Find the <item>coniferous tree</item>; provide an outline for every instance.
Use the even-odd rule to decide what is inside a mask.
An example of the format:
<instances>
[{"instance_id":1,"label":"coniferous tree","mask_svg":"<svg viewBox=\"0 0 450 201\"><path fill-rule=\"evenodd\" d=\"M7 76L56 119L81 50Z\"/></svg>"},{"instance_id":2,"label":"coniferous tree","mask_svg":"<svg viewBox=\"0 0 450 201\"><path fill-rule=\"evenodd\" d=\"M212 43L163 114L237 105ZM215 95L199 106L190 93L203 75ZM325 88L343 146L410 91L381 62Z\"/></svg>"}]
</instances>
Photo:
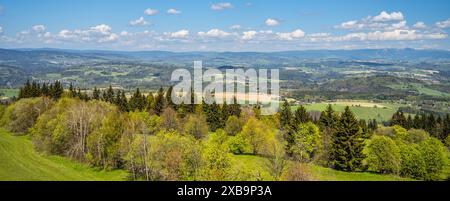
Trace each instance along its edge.
<instances>
[{"instance_id":1,"label":"coniferous tree","mask_svg":"<svg viewBox=\"0 0 450 201\"><path fill-rule=\"evenodd\" d=\"M146 105L145 102L145 98L141 93L139 89L138 87L130 99L129 104L131 112L136 110L140 111L144 110Z\"/></svg>"},{"instance_id":2,"label":"coniferous tree","mask_svg":"<svg viewBox=\"0 0 450 201\"><path fill-rule=\"evenodd\" d=\"M152 92L149 92L148 96L146 98L146 111L152 113L154 112L155 100L154 96Z\"/></svg>"},{"instance_id":3,"label":"coniferous tree","mask_svg":"<svg viewBox=\"0 0 450 201\"><path fill-rule=\"evenodd\" d=\"M165 97L166 100L165 100L167 104L167 107L172 107L170 108L176 109L176 105L175 104L172 100L173 86L170 86L166 92Z\"/></svg>"},{"instance_id":4,"label":"coniferous tree","mask_svg":"<svg viewBox=\"0 0 450 201\"><path fill-rule=\"evenodd\" d=\"M75 97L76 96L76 92L74 87L72 83L69 84L69 89L67 90L69 90L68 94L69 92L68 96L71 97Z\"/></svg>"},{"instance_id":5,"label":"coniferous tree","mask_svg":"<svg viewBox=\"0 0 450 201\"><path fill-rule=\"evenodd\" d=\"M419 113L418 115L417 113L414 117L413 121L413 125L412 127L416 129L418 129L422 128L422 124L421 121Z\"/></svg>"},{"instance_id":6,"label":"coniferous tree","mask_svg":"<svg viewBox=\"0 0 450 201\"><path fill-rule=\"evenodd\" d=\"M210 131L215 131L220 128L223 128L223 126L220 106L214 101L212 104L207 107L208 109L206 114L206 118L210 129L212 130Z\"/></svg>"},{"instance_id":7,"label":"coniferous tree","mask_svg":"<svg viewBox=\"0 0 450 201\"><path fill-rule=\"evenodd\" d=\"M236 98L234 95L233 99L233 103L230 106L231 109L229 110L231 110L230 113L231 111L230 115L233 115L237 117L240 117L241 113L241 107L238 103Z\"/></svg>"},{"instance_id":8,"label":"coniferous tree","mask_svg":"<svg viewBox=\"0 0 450 201\"><path fill-rule=\"evenodd\" d=\"M378 128L378 124L376 120L377 119L373 119L369 121L368 126L370 132L372 133Z\"/></svg>"},{"instance_id":9,"label":"coniferous tree","mask_svg":"<svg viewBox=\"0 0 450 201\"><path fill-rule=\"evenodd\" d=\"M119 109L124 112L130 111L129 110L129 106L125 93L125 91L121 90L123 91L117 92L117 96L116 96L118 100L117 101L116 105L118 105Z\"/></svg>"},{"instance_id":10,"label":"coniferous tree","mask_svg":"<svg viewBox=\"0 0 450 201\"><path fill-rule=\"evenodd\" d=\"M312 120L309 114L306 109L303 105L300 105L296 110L294 113L294 115L292 121L292 125L295 130L297 130L297 128L300 124L310 122L308 121L312 121Z\"/></svg>"},{"instance_id":11,"label":"coniferous tree","mask_svg":"<svg viewBox=\"0 0 450 201\"><path fill-rule=\"evenodd\" d=\"M60 81L56 80L58 81L55 81L53 85L50 86L50 93L52 98L56 100L60 98L61 98L62 95L64 91L63 87Z\"/></svg>"},{"instance_id":12,"label":"coniferous tree","mask_svg":"<svg viewBox=\"0 0 450 201\"><path fill-rule=\"evenodd\" d=\"M319 122L323 128L329 128L334 130L336 128L338 120L339 119L337 114L336 113L333 109L331 104L329 104L326 109L326 110L322 112L320 117Z\"/></svg>"},{"instance_id":13,"label":"coniferous tree","mask_svg":"<svg viewBox=\"0 0 450 201\"><path fill-rule=\"evenodd\" d=\"M333 165L335 169L347 171L353 171L359 169L363 160L364 156L362 152L363 150L364 142L361 136L361 130L358 122L354 115L351 111L347 105L338 122L336 131L333 137L333 151L332 155Z\"/></svg>"},{"instance_id":14,"label":"coniferous tree","mask_svg":"<svg viewBox=\"0 0 450 201\"><path fill-rule=\"evenodd\" d=\"M158 115L162 114L163 110L164 110L165 106L164 91L162 87L160 87L160 88L155 99L155 101L154 112Z\"/></svg>"},{"instance_id":15,"label":"coniferous tree","mask_svg":"<svg viewBox=\"0 0 450 201\"><path fill-rule=\"evenodd\" d=\"M430 135L434 137L439 138L437 135L436 122L435 116L433 114L429 114L427 119L425 129Z\"/></svg>"},{"instance_id":16,"label":"coniferous tree","mask_svg":"<svg viewBox=\"0 0 450 201\"><path fill-rule=\"evenodd\" d=\"M92 97L93 99L98 100L100 99L100 90L97 89L97 87L94 87Z\"/></svg>"},{"instance_id":17,"label":"coniferous tree","mask_svg":"<svg viewBox=\"0 0 450 201\"><path fill-rule=\"evenodd\" d=\"M43 96L47 96L48 97L50 95L49 92L48 84L45 82L44 82L41 89L41 93Z\"/></svg>"},{"instance_id":18,"label":"coniferous tree","mask_svg":"<svg viewBox=\"0 0 450 201\"><path fill-rule=\"evenodd\" d=\"M107 102L111 102L112 104L114 97L114 91L111 85L109 87L103 95L104 95L103 98L103 100Z\"/></svg>"},{"instance_id":19,"label":"coniferous tree","mask_svg":"<svg viewBox=\"0 0 450 201\"><path fill-rule=\"evenodd\" d=\"M291 122L292 118L292 115L289 102L286 100L285 100L280 111L280 125L282 129L283 129L289 126Z\"/></svg>"},{"instance_id":20,"label":"coniferous tree","mask_svg":"<svg viewBox=\"0 0 450 201\"><path fill-rule=\"evenodd\" d=\"M404 128L408 130L414 127L413 126L414 123L412 118L411 115L408 115L407 119L406 120L405 126Z\"/></svg>"},{"instance_id":21,"label":"coniferous tree","mask_svg":"<svg viewBox=\"0 0 450 201\"><path fill-rule=\"evenodd\" d=\"M441 140L445 140L450 133L450 115L448 114L447 113L443 121L443 130L441 136Z\"/></svg>"},{"instance_id":22,"label":"coniferous tree","mask_svg":"<svg viewBox=\"0 0 450 201\"><path fill-rule=\"evenodd\" d=\"M391 119L390 125L392 126L397 125L399 125L403 127L406 127L406 124L407 120L403 113L404 112L398 111L394 113Z\"/></svg>"},{"instance_id":23,"label":"coniferous tree","mask_svg":"<svg viewBox=\"0 0 450 201\"><path fill-rule=\"evenodd\" d=\"M190 90L187 94L187 95L190 99L190 103L185 105L186 109L185 111L188 113L194 113L195 111L195 104L196 94L195 94L193 89L192 86Z\"/></svg>"},{"instance_id":24,"label":"coniferous tree","mask_svg":"<svg viewBox=\"0 0 450 201\"><path fill-rule=\"evenodd\" d=\"M232 114L231 106L230 106L225 102L224 102L221 108L221 120L224 127L225 123Z\"/></svg>"}]
</instances>

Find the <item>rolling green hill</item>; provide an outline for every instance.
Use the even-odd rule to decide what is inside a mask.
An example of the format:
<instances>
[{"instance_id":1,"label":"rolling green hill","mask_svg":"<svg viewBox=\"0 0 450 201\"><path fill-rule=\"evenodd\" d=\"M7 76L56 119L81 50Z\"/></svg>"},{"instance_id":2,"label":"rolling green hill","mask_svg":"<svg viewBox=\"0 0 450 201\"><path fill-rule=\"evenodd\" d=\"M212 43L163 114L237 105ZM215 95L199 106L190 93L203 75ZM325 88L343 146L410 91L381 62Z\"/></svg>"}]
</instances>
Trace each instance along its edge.
<instances>
[{"instance_id":1,"label":"rolling green hill","mask_svg":"<svg viewBox=\"0 0 450 201\"><path fill-rule=\"evenodd\" d=\"M98 180L111 181L124 180L127 176L127 172L122 170L106 171L91 168L86 165L72 161L63 157L55 156L45 156L36 152L33 148L31 141L28 136L14 136L0 127L0 180L24 181L33 180L31 181L39 180L56 181L64 180L91 181Z\"/></svg>"}]
</instances>

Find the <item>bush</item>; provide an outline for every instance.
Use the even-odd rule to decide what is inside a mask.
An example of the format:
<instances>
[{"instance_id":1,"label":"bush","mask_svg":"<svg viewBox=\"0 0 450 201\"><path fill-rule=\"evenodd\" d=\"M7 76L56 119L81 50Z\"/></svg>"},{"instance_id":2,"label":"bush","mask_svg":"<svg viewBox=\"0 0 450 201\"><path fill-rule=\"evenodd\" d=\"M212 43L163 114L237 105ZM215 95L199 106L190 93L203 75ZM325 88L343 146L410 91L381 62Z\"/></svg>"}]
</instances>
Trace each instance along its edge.
<instances>
[{"instance_id":1,"label":"bush","mask_svg":"<svg viewBox=\"0 0 450 201\"><path fill-rule=\"evenodd\" d=\"M447 164L447 151L443 144L438 140L434 138L429 138L419 144L421 155L424 161L425 165L426 174L424 177L425 180L437 180L441 179L441 175L444 170L444 168Z\"/></svg>"},{"instance_id":2,"label":"bush","mask_svg":"<svg viewBox=\"0 0 450 201\"><path fill-rule=\"evenodd\" d=\"M25 133L34 125L39 116L45 112L46 110L50 109L53 103L51 99L44 97L40 97L38 98L33 98L21 99L18 101L7 107L1 120L0 124L6 128L10 131L20 134Z\"/></svg>"},{"instance_id":3,"label":"bush","mask_svg":"<svg viewBox=\"0 0 450 201\"><path fill-rule=\"evenodd\" d=\"M232 153L237 154L250 153L252 152L252 148L250 142L240 133L235 136L230 137L228 142L230 150Z\"/></svg>"},{"instance_id":4,"label":"bush","mask_svg":"<svg viewBox=\"0 0 450 201\"><path fill-rule=\"evenodd\" d=\"M322 144L322 140L320 134L319 128L312 122L307 122L309 123L300 124L298 131L293 135L294 141L293 145L289 148L292 150L290 150L296 160L303 162L309 162L320 149Z\"/></svg>"},{"instance_id":5,"label":"bush","mask_svg":"<svg viewBox=\"0 0 450 201\"><path fill-rule=\"evenodd\" d=\"M396 125L392 127L393 129L393 137L394 139L407 140L408 138L408 133L406 129L401 126L397 125Z\"/></svg>"},{"instance_id":6,"label":"bush","mask_svg":"<svg viewBox=\"0 0 450 201\"><path fill-rule=\"evenodd\" d=\"M188 118L188 119L184 126L184 130L186 134L193 136L197 139L200 139L207 135L209 129L206 121L203 116L194 115L190 115Z\"/></svg>"},{"instance_id":7,"label":"bush","mask_svg":"<svg viewBox=\"0 0 450 201\"><path fill-rule=\"evenodd\" d=\"M295 163L291 165L290 165L285 173L284 172L283 178L284 180L289 181L310 181L314 180L310 169L307 165L300 163Z\"/></svg>"},{"instance_id":8,"label":"bush","mask_svg":"<svg viewBox=\"0 0 450 201\"><path fill-rule=\"evenodd\" d=\"M400 175L406 177L410 177L418 179L420 179L424 178L425 174L426 174L425 163L419 150L419 146L415 144L408 144L400 143L399 145L401 158L401 162Z\"/></svg>"},{"instance_id":9,"label":"bush","mask_svg":"<svg viewBox=\"0 0 450 201\"><path fill-rule=\"evenodd\" d=\"M36 124L31 130L33 141L38 150L46 151L55 154L65 155L80 161L85 161L88 153L93 147L89 149L88 145L93 146L97 149L100 148L96 145L90 144L89 140L102 141L104 136L99 136L100 140L89 136L101 129L109 130L103 126L105 118L114 113L118 113L117 108L111 104L99 101L91 101L87 102L75 99L68 99L64 98L57 102L55 107L40 116ZM88 157L103 157L102 161L107 156L94 156L95 154ZM108 131L99 131L99 135ZM112 122L110 127L116 126ZM101 142L109 144L109 142Z\"/></svg>"},{"instance_id":10,"label":"bush","mask_svg":"<svg viewBox=\"0 0 450 201\"><path fill-rule=\"evenodd\" d=\"M251 149L253 154L263 154L265 150L268 140L273 139L274 135L273 129L270 128L261 123L259 120L254 117L250 117L244 126L242 130L238 135L242 135L242 138L246 139L245 140L245 142L249 142L250 146Z\"/></svg>"},{"instance_id":11,"label":"bush","mask_svg":"<svg viewBox=\"0 0 450 201\"><path fill-rule=\"evenodd\" d=\"M107 168L116 168L120 167L121 163L119 144L120 139L124 130L125 124L124 126L125 119L123 115L115 108L108 114L105 117L102 121L101 126L90 134L87 139L87 146L88 152L86 156L90 164L98 167Z\"/></svg>"},{"instance_id":12,"label":"bush","mask_svg":"<svg viewBox=\"0 0 450 201\"><path fill-rule=\"evenodd\" d=\"M242 126L243 126L242 120L235 116L230 116L226 122L225 129L226 133L229 135L233 136L240 132L242 130Z\"/></svg>"},{"instance_id":13,"label":"bush","mask_svg":"<svg viewBox=\"0 0 450 201\"><path fill-rule=\"evenodd\" d=\"M367 156L366 160L369 170L382 173L398 173L400 169L401 157L399 149L393 140L387 137L383 136L373 136L368 142L365 148L364 152Z\"/></svg>"},{"instance_id":14,"label":"bush","mask_svg":"<svg viewBox=\"0 0 450 201\"><path fill-rule=\"evenodd\" d=\"M426 131L419 129L411 129L407 131L408 135L406 139L403 139L406 141L410 143L419 143L428 139L430 136Z\"/></svg>"},{"instance_id":15,"label":"bush","mask_svg":"<svg viewBox=\"0 0 450 201\"><path fill-rule=\"evenodd\" d=\"M214 133L210 135L208 140L204 142L203 157L204 165L202 169L202 179L206 180L221 181L230 179L231 175L229 174L231 170L231 155L229 152L229 148L226 143L227 136L224 131L219 129Z\"/></svg>"}]
</instances>

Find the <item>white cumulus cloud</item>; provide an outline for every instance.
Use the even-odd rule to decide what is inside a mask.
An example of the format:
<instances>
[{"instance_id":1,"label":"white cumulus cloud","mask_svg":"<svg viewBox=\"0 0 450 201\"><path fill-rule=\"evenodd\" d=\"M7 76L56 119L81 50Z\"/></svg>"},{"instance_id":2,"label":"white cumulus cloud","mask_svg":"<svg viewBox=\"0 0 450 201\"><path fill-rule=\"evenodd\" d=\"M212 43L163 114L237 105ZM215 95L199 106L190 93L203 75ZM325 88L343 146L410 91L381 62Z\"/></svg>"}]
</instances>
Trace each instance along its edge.
<instances>
[{"instance_id":1,"label":"white cumulus cloud","mask_svg":"<svg viewBox=\"0 0 450 201\"><path fill-rule=\"evenodd\" d=\"M254 38L256 36L257 32L255 31L247 31L243 32L243 34L242 39L245 40L250 40Z\"/></svg>"},{"instance_id":2,"label":"white cumulus cloud","mask_svg":"<svg viewBox=\"0 0 450 201\"><path fill-rule=\"evenodd\" d=\"M60 39L65 40L69 40L73 42L93 42L102 43L115 41L118 39L118 35L112 32L112 30L110 26L105 24L101 24L96 26L88 28L89 29L77 29L72 31L70 30L65 29L60 31L57 36Z\"/></svg>"},{"instance_id":3,"label":"white cumulus cloud","mask_svg":"<svg viewBox=\"0 0 450 201\"><path fill-rule=\"evenodd\" d=\"M40 32L44 32L46 28L44 25L35 25L32 27L33 31L40 33Z\"/></svg>"},{"instance_id":4,"label":"white cumulus cloud","mask_svg":"<svg viewBox=\"0 0 450 201\"><path fill-rule=\"evenodd\" d=\"M153 9L149 8L145 10L144 13L145 15L149 15L150 16L155 15L159 13L159 10L155 9Z\"/></svg>"},{"instance_id":5,"label":"white cumulus cloud","mask_svg":"<svg viewBox=\"0 0 450 201\"><path fill-rule=\"evenodd\" d=\"M230 36L231 34L227 32L223 31L219 29L212 29L206 32L198 32L198 35L203 37L207 36L205 37L221 38L224 38Z\"/></svg>"},{"instance_id":6,"label":"white cumulus cloud","mask_svg":"<svg viewBox=\"0 0 450 201\"><path fill-rule=\"evenodd\" d=\"M266 20L265 23L267 26L274 26L279 25L279 21L275 19L270 18Z\"/></svg>"},{"instance_id":7,"label":"white cumulus cloud","mask_svg":"<svg viewBox=\"0 0 450 201\"><path fill-rule=\"evenodd\" d=\"M427 28L426 24L424 22L420 21L416 22L413 26L414 28L421 29Z\"/></svg>"},{"instance_id":8,"label":"white cumulus cloud","mask_svg":"<svg viewBox=\"0 0 450 201\"><path fill-rule=\"evenodd\" d=\"M172 38L187 38L185 37L189 36L189 30L184 29L174 32L167 32L164 34Z\"/></svg>"},{"instance_id":9,"label":"white cumulus cloud","mask_svg":"<svg viewBox=\"0 0 450 201\"><path fill-rule=\"evenodd\" d=\"M150 24L150 23L145 20L144 17L141 16L141 17L135 20L130 21L129 24L133 26L138 26L138 25L142 26Z\"/></svg>"},{"instance_id":10,"label":"white cumulus cloud","mask_svg":"<svg viewBox=\"0 0 450 201\"><path fill-rule=\"evenodd\" d=\"M376 22L380 22L395 21L400 21L404 19L403 14L400 12L395 12L387 13L386 11L382 11L379 15L373 17L372 20Z\"/></svg>"},{"instance_id":11,"label":"white cumulus cloud","mask_svg":"<svg viewBox=\"0 0 450 201\"><path fill-rule=\"evenodd\" d=\"M170 14L174 15L181 14L181 11L177 10L173 8L169 9L168 8L167 13Z\"/></svg>"},{"instance_id":12,"label":"white cumulus cloud","mask_svg":"<svg viewBox=\"0 0 450 201\"><path fill-rule=\"evenodd\" d=\"M450 18L444 21L441 21L436 23L436 26L440 28L446 28L450 27Z\"/></svg>"},{"instance_id":13,"label":"white cumulus cloud","mask_svg":"<svg viewBox=\"0 0 450 201\"><path fill-rule=\"evenodd\" d=\"M223 3L212 4L211 7L212 10L220 10L233 8L233 5L231 3L225 2L221 2Z\"/></svg>"},{"instance_id":14,"label":"white cumulus cloud","mask_svg":"<svg viewBox=\"0 0 450 201\"><path fill-rule=\"evenodd\" d=\"M278 38L282 40L293 40L301 38L305 36L305 32L304 31L300 29L297 29L291 32L281 33L277 33Z\"/></svg>"}]
</instances>

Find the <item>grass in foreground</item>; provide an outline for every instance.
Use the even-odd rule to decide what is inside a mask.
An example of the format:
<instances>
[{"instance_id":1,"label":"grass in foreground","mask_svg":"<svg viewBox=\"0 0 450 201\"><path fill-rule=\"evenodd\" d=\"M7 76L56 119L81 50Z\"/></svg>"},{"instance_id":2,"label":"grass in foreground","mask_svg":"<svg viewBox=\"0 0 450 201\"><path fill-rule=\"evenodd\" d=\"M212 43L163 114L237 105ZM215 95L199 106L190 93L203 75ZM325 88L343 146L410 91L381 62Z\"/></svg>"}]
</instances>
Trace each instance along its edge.
<instances>
[{"instance_id":1,"label":"grass in foreground","mask_svg":"<svg viewBox=\"0 0 450 201\"><path fill-rule=\"evenodd\" d=\"M107 171L94 169L84 164L75 162L63 157L57 156L46 156L35 151L28 136L13 136L8 132L3 129L0 129L0 180L21 181L32 181L39 180L58 181L62 180L89 181L99 180L112 181L125 180L128 173L123 170L119 170Z\"/></svg>"}]
</instances>

